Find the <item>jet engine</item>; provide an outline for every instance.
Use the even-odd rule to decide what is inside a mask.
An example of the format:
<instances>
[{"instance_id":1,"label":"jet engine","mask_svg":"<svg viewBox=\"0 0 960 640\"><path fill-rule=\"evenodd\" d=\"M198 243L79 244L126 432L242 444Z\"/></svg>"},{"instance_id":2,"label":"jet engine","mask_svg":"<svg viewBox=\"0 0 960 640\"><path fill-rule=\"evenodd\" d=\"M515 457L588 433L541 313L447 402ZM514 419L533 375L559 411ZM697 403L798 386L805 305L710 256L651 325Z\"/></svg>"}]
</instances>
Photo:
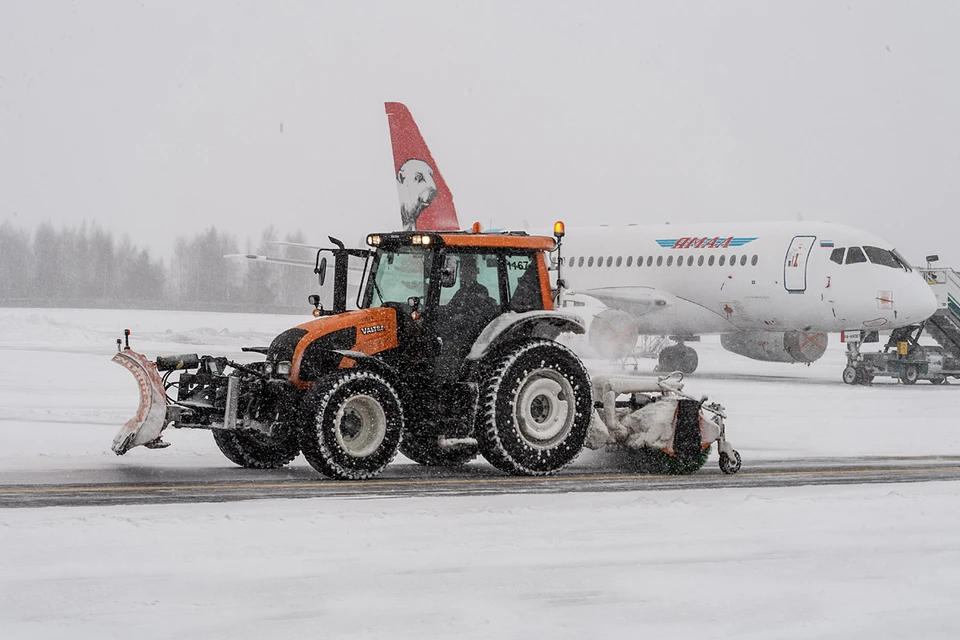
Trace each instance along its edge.
<instances>
[{"instance_id":1,"label":"jet engine","mask_svg":"<svg viewBox=\"0 0 960 640\"><path fill-rule=\"evenodd\" d=\"M589 344L602 358L614 360L626 358L631 355L636 347L638 339L638 323L636 319L625 311L614 309L606 309L595 316L590 325L588 333Z\"/></svg>"},{"instance_id":2,"label":"jet engine","mask_svg":"<svg viewBox=\"0 0 960 640\"><path fill-rule=\"evenodd\" d=\"M816 361L823 355L828 343L828 333L795 331L781 332L753 331L744 331L735 333L721 335L721 344L727 351L756 360L769 362L808 363Z\"/></svg>"}]
</instances>

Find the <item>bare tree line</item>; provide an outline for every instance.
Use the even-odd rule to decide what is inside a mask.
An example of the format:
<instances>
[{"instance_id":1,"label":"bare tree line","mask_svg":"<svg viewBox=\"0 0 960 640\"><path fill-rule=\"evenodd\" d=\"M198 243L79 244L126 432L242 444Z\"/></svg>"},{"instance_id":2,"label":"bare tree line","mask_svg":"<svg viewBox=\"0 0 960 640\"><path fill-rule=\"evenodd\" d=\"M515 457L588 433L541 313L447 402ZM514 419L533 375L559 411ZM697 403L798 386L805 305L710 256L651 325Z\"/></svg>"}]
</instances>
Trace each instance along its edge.
<instances>
[{"instance_id":1,"label":"bare tree line","mask_svg":"<svg viewBox=\"0 0 960 640\"><path fill-rule=\"evenodd\" d=\"M134 245L126 235L120 239L94 222L59 229L48 223L40 223L32 232L5 222L0 225L0 306L87 307L242 311L257 312L303 312L308 294L318 291L316 276L308 269L236 259L224 259L222 255L241 252L236 237L212 227L196 234L177 236L173 256L168 262L153 255L150 248ZM247 238L242 252L272 255L312 261L315 252L304 248L269 244L281 239L276 229L272 225L264 230L256 244ZM307 242L301 231L282 237L285 242Z\"/></svg>"}]
</instances>

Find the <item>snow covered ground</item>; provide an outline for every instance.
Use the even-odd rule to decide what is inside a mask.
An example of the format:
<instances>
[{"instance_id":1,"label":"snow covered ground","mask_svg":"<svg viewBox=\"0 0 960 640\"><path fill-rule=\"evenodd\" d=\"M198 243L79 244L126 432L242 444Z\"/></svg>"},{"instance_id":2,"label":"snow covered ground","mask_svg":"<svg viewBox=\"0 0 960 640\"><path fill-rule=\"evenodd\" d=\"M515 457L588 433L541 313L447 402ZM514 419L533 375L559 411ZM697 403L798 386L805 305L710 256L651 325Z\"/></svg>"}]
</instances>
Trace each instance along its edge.
<instances>
[{"instance_id":1,"label":"snow covered ground","mask_svg":"<svg viewBox=\"0 0 960 640\"><path fill-rule=\"evenodd\" d=\"M960 483L594 494L481 496L390 500L273 500L242 503L0 510L0 638L261 638L266 637L463 638L698 637L783 638L954 638L960 617L952 603L960 599ZM151 355L195 351L240 355L239 346L267 344L274 334L299 320L292 317L133 311L0 309L0 475L5 483L45 477L69 483L72 471L110 469L155 470L171 481L178 468L230 467L205 432L173 432L166 451L135 450L119 459L108 450L112 437L136 407L135 385L126 370L108 362L122 328L132 328L134 347ZM864 455L960 455L960 425L955 416L960 385L904 387L880 381L872 387L848 387L840 382L843 348L834 343L822 360L809 367L752 362L724 352L715 340L699 345L702 372L688 380L687 391L711 396L729 407L729 436L745 459Z\"/></svg>"}]
</instances>

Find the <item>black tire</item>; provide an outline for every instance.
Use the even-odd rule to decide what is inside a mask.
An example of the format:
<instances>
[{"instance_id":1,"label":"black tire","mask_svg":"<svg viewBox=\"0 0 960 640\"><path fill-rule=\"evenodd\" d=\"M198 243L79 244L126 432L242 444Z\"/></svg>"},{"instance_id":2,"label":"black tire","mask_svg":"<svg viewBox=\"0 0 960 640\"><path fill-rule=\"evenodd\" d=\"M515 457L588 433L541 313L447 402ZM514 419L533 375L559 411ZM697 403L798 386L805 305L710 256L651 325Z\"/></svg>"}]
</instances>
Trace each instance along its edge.
<instances>
[{"instance_id":1,"label":"black tire","mask_svg":"<svg viewBox=\"0 0 960 640\"><path fill-rule=\"evenodd\" d=\"M875 377L873 373L865 368L858 368L857 372L858 374L858 383L862 385L869 385L874 381Z\"/></svg>"},{"instance_id":2,"label":"black tire","mask_svg":"<svg viewBox=\"0 0 960 640\"><path fill-rule=\"evenodd\" d=\"M696 350L690 347L683 347L683 349L678 369L685 374L692 374L698 369L699 359Z\"/></svg>"},{"instance_id":3,"label":"black tire","mask_svg":"<svg viewBox=\"0 0 960 640\"><path fill-rule=\"evenodd\" d=\"M850 385L854 385L858 383L860 378L858 369L851 366L844 367L842 374L842 378L844 383Z\"/></svg>"},{"instance_id":4,"label":"black tire","mask_svg":"<svg viewBox=\"0 0 960 640\"><path fill-rule=\"evenodd\" d=\"M478 446L474 446L452 449L444 449L439 446L438 436L425 436L415 435L406 429L400 442L399 451L409 459L423 466L454 467L461 466L475 459L479 454Z\"/></svg>"},{"instance_id":5,"label":"black tire","mask_svg":"<svg viewBox=\"0 0 960 640\"><path fill-rule=\"evenodd\" d=\"M914 385L918 381L920 374L918 366L914 364L909 364L904 369L900 377L901 382L906 385Z\"/></svg>"},{"instance_id":6,"label":"black tire","mask_svg":"<svg viewBox=\"0 0 960 640\"><path fill-rule=\"evenodd\" d=\"M586 438L593 411L592 393L589 375L579 358L565 346L552 341L535 339L512 345L510 352L490 362L485 370L490 373L480 384L480 409L475 430L481 454L495 467L509 474L539 476L555 473L571 462L581 451Z\"/></svg>"},{"instance_id":7,"label":"black tire","mask_svg":"<svg viewBox=\"0 0 960 640\"><path fill-rule=\"evenodd\" d=\"M936 385L942 385L946 383L947 381L947 377L945 376L940 376L933 378L930 380L931 384Z\"/></svg>"},{"instance_id":8,"label":"black tire","mask_svg":"<svg viewBox=\"0 0 960 640\"><path fill-rule=\"evenodd\" d=\"M213 436L218 448L232 462L245 468L262 469L280 468L288 464L299 455L300 450L298 441L294 430L279 425L273 437L259 431L213 429Z\"/></svg>"},{"instance_id":9,"label":"black tire","mask_svg":"<svg viewBox=\"0 0 960 640\"><path fill-rule=\"evenodd\" d=\"M638 471L658 475L691 475L700 470L708 460L711 447L702 450L695 457L684 460L668 454L663 451L647 447L643 447L638 450L629 450L631 463L636 465Z\"/></svg>"},{"instance_id":10,"label":"black tire","mask_svg":"<svg viewBox=\"0 0 960 640\"><path fill-rule=\"evenodd\" d=\"M317 381L304 400L299 440L304 456L312 467L324 475L338 479L353 480L370 478L380 473L395 457L403 429L403 412L397 392L389 382L378 373L346 369L332 374Z\"/></svg>"}]
</instances>

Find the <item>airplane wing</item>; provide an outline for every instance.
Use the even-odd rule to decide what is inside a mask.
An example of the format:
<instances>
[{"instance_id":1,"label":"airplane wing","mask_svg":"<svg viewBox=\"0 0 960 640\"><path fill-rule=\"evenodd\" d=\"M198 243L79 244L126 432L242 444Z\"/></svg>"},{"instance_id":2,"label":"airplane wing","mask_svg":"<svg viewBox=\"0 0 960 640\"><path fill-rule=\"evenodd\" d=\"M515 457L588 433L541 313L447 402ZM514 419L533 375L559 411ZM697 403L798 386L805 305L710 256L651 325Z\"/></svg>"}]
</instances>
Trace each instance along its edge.
<instances>
[{"instance_id":1,"label":"airplane wing","mask_svg":"<svg viewBox=\"0 0 960 640\"><path fill-rule=\"evenodd\" d=\"M620 287L600 288L577 291L578 292L593 297L609 307L623 310L635 316L640 316L659 311L664 311L675 305L674 296L649 287Z\"/></svg>"},{"instance_id":2,"label":"airplane wing","mask_svg":"<svg viewBox=\"0 0 960 640\"><path fill-rule=\"evenodd\" d=\"M314 269L317 264L312 260L308 261L274 257L251 254L224 254L223 258L237 258L270 263ZM332 263L327 267L332 269Z\"/></svg>"}]
</instances>

